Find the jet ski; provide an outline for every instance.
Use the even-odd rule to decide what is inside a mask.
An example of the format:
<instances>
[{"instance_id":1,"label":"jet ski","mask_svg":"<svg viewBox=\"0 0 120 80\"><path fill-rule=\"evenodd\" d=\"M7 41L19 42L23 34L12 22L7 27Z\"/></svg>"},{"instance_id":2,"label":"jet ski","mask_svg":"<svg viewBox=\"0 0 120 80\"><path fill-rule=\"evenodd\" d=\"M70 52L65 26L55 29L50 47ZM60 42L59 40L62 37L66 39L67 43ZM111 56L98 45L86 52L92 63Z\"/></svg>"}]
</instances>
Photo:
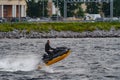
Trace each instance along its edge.
<instances>
[{"instance_id":1,"label":"jet ski","mask_svg":"<svg viewBox=\"0 0 120 80\"><path fill-rule=\"evenodd\" d=\"M44 54L42 59L44 63L48 66L53 64L64 59L65 58L70 54L70 48L64 47L58 47L53 51L53 55L50 55Z\"/></svg>"}]
</instances>

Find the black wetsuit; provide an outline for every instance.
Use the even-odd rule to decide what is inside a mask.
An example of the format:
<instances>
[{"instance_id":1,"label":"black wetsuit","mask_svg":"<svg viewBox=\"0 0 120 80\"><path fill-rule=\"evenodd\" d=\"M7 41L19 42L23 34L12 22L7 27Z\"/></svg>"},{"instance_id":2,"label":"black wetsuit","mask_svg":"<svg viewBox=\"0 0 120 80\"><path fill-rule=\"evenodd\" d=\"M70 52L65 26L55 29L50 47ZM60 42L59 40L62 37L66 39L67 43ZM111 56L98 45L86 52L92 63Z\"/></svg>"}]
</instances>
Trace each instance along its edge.
<instances>
[{"instance_id":1,"label":"black wetsuit","mask_svg":"<svg viewBox=\"0 0 120 80\"><path fill-rule=\"evenodd\" d=\"M48 55L52 55L53 53L49 50L55 50L52 48L51 47L48 42L45 44L45 53L46 51Z\"/></svg>"}]
</instances>

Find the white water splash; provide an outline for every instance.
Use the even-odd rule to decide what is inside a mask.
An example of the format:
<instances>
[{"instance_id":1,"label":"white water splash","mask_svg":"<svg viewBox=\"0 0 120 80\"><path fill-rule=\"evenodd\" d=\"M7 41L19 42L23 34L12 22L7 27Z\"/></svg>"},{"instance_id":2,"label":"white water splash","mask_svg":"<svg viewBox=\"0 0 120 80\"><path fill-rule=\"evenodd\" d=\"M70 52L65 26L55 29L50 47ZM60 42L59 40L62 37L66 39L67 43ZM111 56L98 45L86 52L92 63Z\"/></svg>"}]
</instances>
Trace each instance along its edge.
<instances>
[{"instance_id":1,"label":"white water splash","mask_svg":"<svg viewBox=\"0 0 120 80\"><path fill-rule=\"evenodd\" d=\"M10 55L5 57L1 59L0 60L0 71L28 71L35 70L37 65L38 65L38 64L40 60L38 56L31 54L33 55L19 55L15 56L17 55L11 55L13 56Z\"/></svg>"},{"instance_id":2,"label":"white water splash","mask_svg":"<svg viewBox=\"0 0 120 80\"><path fill-rule=\"evenodd\" d=\"M54 71L52 67L47 66L43 66L41 70L45 70L43 71L50 73L54 73Z\"/></svg>"}]
</instances>

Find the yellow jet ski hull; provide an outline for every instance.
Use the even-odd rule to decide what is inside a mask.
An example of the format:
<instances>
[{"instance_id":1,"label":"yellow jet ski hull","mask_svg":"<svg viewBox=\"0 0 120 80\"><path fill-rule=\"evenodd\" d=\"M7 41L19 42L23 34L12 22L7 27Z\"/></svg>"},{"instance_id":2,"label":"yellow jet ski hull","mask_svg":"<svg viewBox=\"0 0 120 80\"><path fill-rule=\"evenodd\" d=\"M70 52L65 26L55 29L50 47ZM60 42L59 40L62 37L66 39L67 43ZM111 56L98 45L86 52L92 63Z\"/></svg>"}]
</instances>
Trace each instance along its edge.
<instances>
[{"instance_id":1,"label":"yellow jet ski hull","mask_svg":"<svg viewBox=\"0 0 120 80\"><path fill-rule=\"evenodd\" d=\"M38 64L38 69L40 69L45 66L49 66L58 62L62 60L67 57L70 53L71 52L70 48L64 47L58 47L54 50L54 54L50 56L51 55L48 55L44 54L42 59L44 63L45 64L39 65Z\"/></svg>"},{"instance_id":2,"label":"yellow jet ski hull","mask_svg":"<svg viewBox=\"0 0 120 80\"><path fill-rule=\"evenodd\" d=\"M55 58L51 60L46 62L45 64L48 66L53 64L64 59L65 58L70 54L70 50L67 51L67 52L62 55Z\"/></svg>"}]
</instances>

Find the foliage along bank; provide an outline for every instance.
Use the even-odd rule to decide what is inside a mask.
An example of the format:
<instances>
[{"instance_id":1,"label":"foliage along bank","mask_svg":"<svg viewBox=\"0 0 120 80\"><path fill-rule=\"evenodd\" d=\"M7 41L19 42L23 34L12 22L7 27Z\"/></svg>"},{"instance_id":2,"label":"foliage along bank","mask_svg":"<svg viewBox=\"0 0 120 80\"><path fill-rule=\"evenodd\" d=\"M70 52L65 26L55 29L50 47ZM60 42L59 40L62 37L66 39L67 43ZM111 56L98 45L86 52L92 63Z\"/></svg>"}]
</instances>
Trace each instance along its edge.
<instances>
[{"instance_id":1,"label":"foliage along bank","mask_svg":"<svg viewBox=\"0 0 120 80\"><path fill-rule=\"evenodd\" d=\"M56 23L52 22L54 23L6 23L0 24L0 32L7 32L15 30L13 29L22 30L27 30L28 32L32 31L39 32L49 32L50 30L61 31L67 31L80 32L89 31L93 31L97 29L102 30L110 30L112 26L113 27L117 30L120 29L120 22L86 22L88 23L84 22L85 23L81 22L67 22L69 23L57 22L59 23L55 22Z\"/></svg>"},{"instance_id":2,"label":"foliage along bank","mask_svg":"<svg viewBox=\"0 0 120 80\"><path fill-rule=\"evenodd\" d=\"M89 23L91 22L85 23L78 22L61 23L63 22L56 23L56 22L54 23L6 23L0 24L0 38L19 38L17 39L22 38L57 38L55 37L62 38L73 38L90 37L120 37L120 23L118 22L93 22Z\"/></svg>"}]
</instances>

